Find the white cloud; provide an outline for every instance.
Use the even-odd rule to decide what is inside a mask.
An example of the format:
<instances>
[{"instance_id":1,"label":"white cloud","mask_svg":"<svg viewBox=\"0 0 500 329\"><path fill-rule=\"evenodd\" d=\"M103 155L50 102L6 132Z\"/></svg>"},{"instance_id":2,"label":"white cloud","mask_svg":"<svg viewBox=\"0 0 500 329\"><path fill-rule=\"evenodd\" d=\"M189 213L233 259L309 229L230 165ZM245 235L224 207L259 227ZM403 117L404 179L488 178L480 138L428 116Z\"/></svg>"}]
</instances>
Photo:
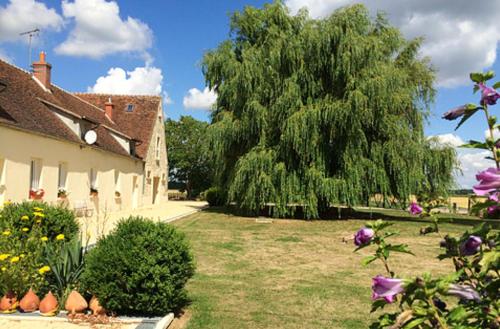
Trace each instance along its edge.
<instances>
[{"instance_id":1,"label":"white cloud","mask_svg":"<svg viewBox=\"0 0 500 329\"><path fill-rule=\"evenodd\" d=\"M449 133L450 134L444 134L435 136L441 144L445 145L449 145L453 147L458 147L466 143L457 135Z\"/></svg>"},{"instance_id":2,"label":"white cloud","mask_svg":"<svg viewBox=\"0 0 500 329\"><path fill-rule=\"evenodd\" d=\"M59 31L63 25L63 18L57 13L55 9L49 8L43 3L33 0L10 0L8 4L4 7L0 6L0 42L11 41L28 40L25 36L21 36L18 34L37 28L41 29L42 31L51 30Z\"/></svg>"},{"instance_id":3,"label":"white cloud","mask_svg":"<svg viewBox=\"0 0 500 329\"><path fill-rule=\"evenodd\" d=\"M56 47L56 52L66 55L90 57L91 58L100 58L107 55L120 52L132 52L142 54L145 58L149 57L146 51L152 44L153 34L150 28L144 23L137 19L130 17L122 20L119 14L119 7L117 3L113 1L108 2L104 0L76 0L73 2L63 0L62 4L63 14L65 18L74 19L75 23L74 29L70 33L68 38L61 44Z\"/></svg>"},{"instance_id":4,"label":"white cloud","mask_svg":"<svg viewBox=\"0 0 500 329\"><path fill-rule=\"evenodd\" d=\"M99 77L93 87L89 87L88 91L93 93L116 94L149 95L165 95L162 92L162 85L163 77L161 69L154 67L145 66L147 67L138 67L131 71L126 71L121 68L112 68L108 71L106 76Z\"/></svg>"},{"instance_id":5,"label":"white cloud","mask_svg":"<svg viewBox=\"0 0 500 329\"><path fill-rule=\"evenodd\" d=\"M494 165L493 161L485 158L491 156L491 152L487 150L463 148L459 148L459 146L465 144L462 138L454 134L442 134L444 135L431 136L428 138L436 137L441 144L451 145L456 148L457 154L457 158L459 162L462 173L456 172L455 175L456 181L459 186L465 188L470 188L477 183L475 176L478 172Z\"/></svg>"},{"instance_id":6,"label":"white cloud","mask_svg":"<svg viewBox=\"0 0 500 329\"><path fill-rule=\"evenodd\" d=\"M294 14L302 7L307 7L312 17L325 17L331 13L337 8L359 2L364 3L374 15L378 11L386 12L391 23L400 28L404 35L409 38L423 36L425 40L421 51L423 56L430 56L433 64L438 68L438 86L452 87L468 83L468 74L473 71L478 71L490 67L496 60L497 43L500 39L500 1L480 0L473 1L465 0L446 1L442 0L400 0L396 1L392 0L285 0L286 4Z\"/></svg>"},{"instance_id":7,"label":"white cloud","mask_svg":"<svg viewBox=\"0 0 500 329\"><path fill-rule=\"evenodd\" d=\"M196 88L193 88L189 90L187 95L183 98L183 104L186 109L195 109L210 110L217 100L217 96L215 92L207 87L202 91Z\"/></svg>"},{"instance_id":8,"label":"white cloud","mask_svg":"<svg viewBox=\"0 0 500 329\"><path fill-rule=\"evenodd\" d=\"M457 174L456 177L457 183L462 187L466 188L470 188L477 183L475 176L478 172L490 167L494 166L494 162L491 160L485 158L491 156L491 152L486 150L470 149L457 149L457 157L461 165L463 175Z\"/></svg>"}]
</instances>

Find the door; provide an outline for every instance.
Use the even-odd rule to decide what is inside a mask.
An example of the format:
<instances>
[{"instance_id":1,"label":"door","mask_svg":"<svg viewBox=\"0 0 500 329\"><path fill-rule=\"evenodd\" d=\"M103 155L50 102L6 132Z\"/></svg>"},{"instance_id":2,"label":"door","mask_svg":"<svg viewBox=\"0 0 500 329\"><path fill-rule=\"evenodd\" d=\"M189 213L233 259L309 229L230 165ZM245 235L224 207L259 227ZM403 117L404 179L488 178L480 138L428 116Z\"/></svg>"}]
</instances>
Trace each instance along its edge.
<instances>
[{"instance_id":1,"label":"door","mask_svg":"<svg viewBox=\"0 0 500 329\"><path fill-rule=\"evenodd\" d=\"M159 189L160 177L154 177L153 180L153 187L152 200L152 204L157 204L159 200L158 199Z\"/></svg>"}]
</instances>

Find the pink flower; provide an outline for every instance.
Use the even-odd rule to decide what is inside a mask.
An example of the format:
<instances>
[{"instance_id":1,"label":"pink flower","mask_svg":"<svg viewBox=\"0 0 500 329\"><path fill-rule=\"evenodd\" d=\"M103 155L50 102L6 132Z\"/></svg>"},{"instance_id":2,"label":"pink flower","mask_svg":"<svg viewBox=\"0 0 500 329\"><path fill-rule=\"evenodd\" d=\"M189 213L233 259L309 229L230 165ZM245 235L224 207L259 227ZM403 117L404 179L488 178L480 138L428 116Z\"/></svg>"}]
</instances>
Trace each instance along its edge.
<instances>
[{"instance_id":1,"label":"pink flower","mask_svg":"<svg viewBox=\"0 0 500 329\"><path fill-rule=\"evenodd\" d=\"M495 191L500 188L500 171L495 168L489 168L481 172L476 175L476 178L480 183L474 186L473 187L474 193L481 196L489 194Z\"/></svg>"},{"instance_id":2,"label":"pink flower","mask_svg":"<svg viewBox=\"0 0 500 329\"><path fill-rule=\"evenodd\" d=\"M354 238L354 242L356 246L359 246L364 245L370 242L374 235L374 231L372 229L366 228L362 228L364 229L360 229L355 235Z\"/></svg>"},{"instance_id":3,"label":"pink flower","mask_svg":"<svg viewBox=\"0 0 500 329\"><path fill-rule=\"evenodd\" d=\"M412 215L418 215L422 213L423 209L422 207L415 202L411 202L410 206L409 211Z\"/></svg>"},{"instance_id":4,"label":"pink flower","mask_svg":"<svg viewBox=\"0 0 500 329\"><path fill-rule=\"evenodd\" d=\"M486 105L484 104L491 105L495 105L497 101L500 97L500 93L499 93L494 89L490 87L485 86L484 83L479 83L477 85L481 91L481 105Z\"/></svg>"},{"instance_id":5,"label":"pink flower","mask_svg":"<svg viewBox=\"0 0 500 329\"><path fill-rule=\"evenodd\" d=\"M394 301L394 297L398 294L404 292L403 281L402 279L387 278L379 275L372 279L372 300L376 300L382 298L384 298L388 303L392 303Z\"/></svg>"}]
</instances>

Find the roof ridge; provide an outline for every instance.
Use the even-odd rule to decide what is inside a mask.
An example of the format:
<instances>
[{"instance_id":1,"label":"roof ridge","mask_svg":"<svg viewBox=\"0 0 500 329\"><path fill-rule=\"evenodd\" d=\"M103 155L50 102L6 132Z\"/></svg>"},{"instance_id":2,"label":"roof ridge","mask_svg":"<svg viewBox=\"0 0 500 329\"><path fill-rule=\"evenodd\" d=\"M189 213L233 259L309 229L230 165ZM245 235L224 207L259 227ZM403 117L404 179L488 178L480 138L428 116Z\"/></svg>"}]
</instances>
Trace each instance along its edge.
<instances>
[{"instance_id":1,"label":"roof ridge","mask_svg":"<svg viewBox=\"0 0 500 329\"><path fill-rule=\"evenodd\" d=\"M17 66L18 65L16 65L12 63L8 62L5 60L1 58L0 57L0 61L10 66L12 66L12 67L21 71L24 73L29 74L27 75L31 75L33 74L29 71Z\"/></svg>"},{"instance_id":2,"label":"roof ridge","mask_svg":"<svg viewBox=\"0 0 500 329\"><path fill-rule=\"evenodd\" d=\"M86 95L105 96L109 96L114 97L112 96L123 97L148 97L161 99L162 97L161 95L147 94L121 94L103 93L83 92L76 92L73 94L78 95Z\"/></svg>"}]
</instances>

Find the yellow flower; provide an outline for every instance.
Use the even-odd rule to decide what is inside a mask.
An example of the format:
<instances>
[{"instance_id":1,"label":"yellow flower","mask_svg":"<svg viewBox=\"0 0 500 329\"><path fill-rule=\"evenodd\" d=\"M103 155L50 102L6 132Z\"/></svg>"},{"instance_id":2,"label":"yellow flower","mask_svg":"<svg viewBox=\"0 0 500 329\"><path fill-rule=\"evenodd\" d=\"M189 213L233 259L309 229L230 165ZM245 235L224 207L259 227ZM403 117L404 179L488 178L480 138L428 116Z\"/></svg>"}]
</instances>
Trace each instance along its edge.
<instances>
[{"instance_id":1,"label":"yellow flower","mask_svg":"<svg viewBox=\"0 0 500 329\"><path fill-rule=\"evenodd\" d=\"M23 228L22 229L23 232L28 232L29 230L29 228L25 227Z\"/></svg>"},{"instance_id":2,"label":"yellow flower","mask_svg":"<svg viewBox=\"0 0 500 329\"><path fill-rule=\"evenodd\" d=\"M2 261L6 259L11 255L9 254L0 254L0 261Z\"/></svg>"},{"instance_id":3,"label":"yellow flower","mask_svg":"<svg viewBox=\"0 0 500 329\"><path fill-rule=\"evenodd\" d=\"M34 207L33 209L38 212L42 212L43 210L43 208L38 207Z\"/></svg>"},{"instance_id":4,"label":"yellow flower","mask_svg":"<svg viewBox=\"0 0 500 329\"><path fill-rule=\"evenodd\" d=\"M41 212L33 212L33 215L36 217L44 218L46 216Z\"/></svg>"},{"instance_id":5,"label":"yellow flower","mask_svg":"<svg viewBox=\"0 0 500 329\"><path fill-rule=\"evenodd\" d=\"M25 215L20 218L23 220L29 220L29 217L26 215Z\"/></svg>"},{"instance_id":6,"label":"yellow flower","mask_svg":"<svg viewBox=\"0 0 500 329\"><path fill-rule=\"evenodd\" d=\"M50 267L48 266L45 266L41 267L38 271L39 273L43 275L45 273L49 271L50 271Z\"/></svg>"},{"instance_id":7,"label":"yellow flower","mask_svg":"<svg viewBox=\"0 0 500 329\"><path fill-rule=\"evenodd\" d=\"M15 263L19 261L20 259L20 257L16 256L14 257L12 257L10 261L11 263Z\"/></svg>"},{"instance_id":8,"label":"yellow flower","mask_svg":"<svg viewBox=\"0 0 500 329\"><path fill-rule=\"evenodd\" d=\"M45 242L48 241L48 237L45 236L41 238L41 241Z\"/></svg>"},{"instance_id":9,"label":"yellow flower","mask_svg":"<svg viewBox=\"0 0 500 329\"><path fill-rule=\"evenodd\" d=\"M10 201L6 201L2 204L5 206L7 206L11 204L11 202Z\"/></svg>"},{"instance_id":10,"label":"yellow flower","mask_svg":"<svg viewBox=\"0 0 500 329\"><path fill-rule=\"evenodd\" d=\"M37 224L41 223L41 221L39 218L37 221L36 219L36 223L39 223Z\"/></svg>"},{"instance_id":11,"label":"yellow flower","mask_svg":"<svg viewBox=\"0 0 500 329\"><path fill-rule=\"evenodd\" d=\"M6 267L2 267L1 270L2 272L6 271Z\"/></svg>"},{"instance_id":12,"label":"yellow flower","mask_svg":"<svg viewBox=\"0 0 500 329\"><path fill-rule=\"evenodd\" d=\"M60 234L56 236L56 240L64 240L65 237L64 234Z\"/></svg>"},{"instance_id":13,"label":"yellow flower","mask_svg":"<svg viewBox=\"0 0 500 329\"><path fill-rule=\"evenodd\" d=\"M9 236L11 234L10 230L7 230L2 233L2 234L6 236Z\"/></svg>"}]
</instances>

